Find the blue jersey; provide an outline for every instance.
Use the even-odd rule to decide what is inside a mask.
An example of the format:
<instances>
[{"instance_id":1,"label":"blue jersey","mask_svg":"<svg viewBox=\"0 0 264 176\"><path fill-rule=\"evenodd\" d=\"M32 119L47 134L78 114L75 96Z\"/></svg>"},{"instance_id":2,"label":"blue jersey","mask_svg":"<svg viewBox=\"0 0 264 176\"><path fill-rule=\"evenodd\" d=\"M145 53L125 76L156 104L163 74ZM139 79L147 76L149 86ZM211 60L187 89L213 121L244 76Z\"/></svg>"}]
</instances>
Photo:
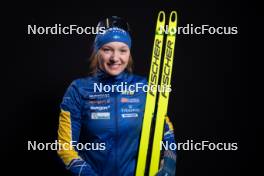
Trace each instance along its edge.
<instances>
[{"instance_id":1,"label":"blue jersey","mask_svg":"<svg viewBox=\"0 0 264 176\"><path fill-rule=\"evenodd\" d=\"M104 72L100 71L94 76L78 79L72 82L68 88L61 104L61 109L58 134L59 143L63 146L58 153L68 169L75 175L100 175L104 176L115 175L129 176L135 174L137 157L145 105L146 93L143 87L147 85L146 78L125 72L117 76L113 77L106 75ZM165 128L166 140L173 143L174 139L172 131L172 125L167 121ZM73 146L73 148L69 147L65 149L65 146Z\"/></svg>"}]
</instances>

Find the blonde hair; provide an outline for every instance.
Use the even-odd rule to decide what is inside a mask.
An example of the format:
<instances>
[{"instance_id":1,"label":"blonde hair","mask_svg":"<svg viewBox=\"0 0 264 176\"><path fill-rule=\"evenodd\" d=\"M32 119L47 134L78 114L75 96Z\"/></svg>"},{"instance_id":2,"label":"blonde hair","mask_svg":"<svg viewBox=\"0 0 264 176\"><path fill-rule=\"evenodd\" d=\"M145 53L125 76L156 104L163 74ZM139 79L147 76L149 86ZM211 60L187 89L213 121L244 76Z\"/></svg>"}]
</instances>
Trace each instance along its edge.
<instances>
[{"instance_id":1,"label":"blonde hair","mask_svg":"<svg viewBox=\"0 0 264 176\"><path fill-rule=\"evenodd\" d=\"M99 64L99 52L97 52L94 50L91 55L89 59L89 65L88 74L91 76L95 75L98 70ZM131 54L130 54L127 67L126 66L126 71L128 71L130 73L134 72L133 71L133 60Z\"/></svg>"}]
</instances>

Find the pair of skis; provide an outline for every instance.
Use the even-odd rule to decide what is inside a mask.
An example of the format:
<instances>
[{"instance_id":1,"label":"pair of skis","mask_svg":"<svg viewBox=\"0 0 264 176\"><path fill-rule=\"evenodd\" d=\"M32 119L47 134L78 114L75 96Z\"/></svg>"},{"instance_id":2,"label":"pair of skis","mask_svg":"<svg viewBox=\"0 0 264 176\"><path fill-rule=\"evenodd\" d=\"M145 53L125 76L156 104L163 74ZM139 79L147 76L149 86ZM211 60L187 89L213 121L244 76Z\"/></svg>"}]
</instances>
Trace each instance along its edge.
<instances>
[{"instance_id":1,"label":"pair of skis","mask_svg":"<svg viewBox=\"0 0 264 176\"><path fill-rule=\"evenodd\" d=\"M160 11L158 15L156 26L152 55L150 71L148 80L148 84L149 88L154 87L152 88L158 87L162 54L163 41L166 34L165 52L163 58L163 65L161 75L160 89L152 90L154 89L149 89L148 93L147 93L145 109L142 127L138 157L136 172L136 176L143 176L147 173L149 173L149 176L154 176L159 170L161 146L160 144L163 137L163 133L165 118L167 115L167 111L169 99L169 93L168 88L170 88L174 53L175 41L176 41L177 15L176 11L172 11L170 14L168 26L165 26L166 20L164 11ZM152 148L149 171L145 171L146 166L149 143L152 119L156 116L155 128L154 132ZM159 90L159 96L157 104L157 112L154 116L156 102L157 90Z\"/></svg>"}]
</instances>

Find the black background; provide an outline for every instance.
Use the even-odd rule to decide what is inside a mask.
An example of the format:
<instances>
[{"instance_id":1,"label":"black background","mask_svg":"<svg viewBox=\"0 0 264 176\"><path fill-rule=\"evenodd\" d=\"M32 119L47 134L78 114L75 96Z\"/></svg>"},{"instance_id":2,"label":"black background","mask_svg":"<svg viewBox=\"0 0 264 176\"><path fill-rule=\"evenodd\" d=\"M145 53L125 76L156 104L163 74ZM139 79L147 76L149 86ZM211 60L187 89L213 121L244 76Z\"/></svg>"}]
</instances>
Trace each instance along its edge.
<instances>
[{"instance_id":1,"label":"black background","mask_svg":"<svg viewBox=\"0 0 264 176\"><path fill-rule=\"evenodd\" d=\"M255 56L248 50L255 44L251 40L250 28L251 20L250 15L254 14L253 7L245 3L224 1L214 2L173 1L166 3L140 4L136 3L128 5L120 4L101 5L81 4L81 8L74 5L70 8L63 8L59 5L52 7L37 6L33 8L24 4L23 9L18 6L6 14L7 18L8 32L3 38L8 38L6 45L10 47L6 51L8 64L3 70L8 69L3 76L8 79L3 87L7 89L3 94L7 106L4 110L7 114L3 120L2 126L6 147L4 154L8 158L6 167L10 171L8 175L69 175L57 156L56 151L27 151L27 141L52 142L56 141L59 112L59 105L66 89L72 80L87 75L87 64L94 36L90 35L27 35L27 25L34 24L41 26L52 26L56 24L68 25L75 24L82 26L96 26L98 20L108 16L115 15L125 17L131 26L133 39L132 50L135 66L135 73L147 76L149 68L156 18L159 11L164 10L168 16L170 10L178 10L178 26L184 26L189 23L197 26L207 24L214 26L238 26L238 35L178 35L175 50L175 60L172 81L172 92L170 98L169 115L174 125L177 142L185 142L189 139L199 142L203 140L214 142L238 142L238 151L178 151L177 170L177 176L201 175L206 176L254 174L256 170L250 166L255 166L256 157L257 139L256 133L259 132L249 108L250 101L249 82L249 59Z\"/></svg>"}]
</instances>

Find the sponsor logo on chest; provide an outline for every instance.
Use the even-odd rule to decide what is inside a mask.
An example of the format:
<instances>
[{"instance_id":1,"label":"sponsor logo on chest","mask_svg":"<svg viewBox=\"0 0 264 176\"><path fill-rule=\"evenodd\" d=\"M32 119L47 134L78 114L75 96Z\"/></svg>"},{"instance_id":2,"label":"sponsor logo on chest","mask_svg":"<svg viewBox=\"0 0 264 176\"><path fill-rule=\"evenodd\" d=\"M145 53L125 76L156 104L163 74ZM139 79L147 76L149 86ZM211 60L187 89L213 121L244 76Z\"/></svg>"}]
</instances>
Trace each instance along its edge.
<instances>
[{"instance_id":1,"label":"sponsor logo on chest","mask_svg":"<svg viewBox=\"0 0 264 176\"><path fill-rule=\"evenodd\" d=\"M92 112L91 115L91 119L95 119L93 120L100 119L110 119L110 112Z\"/></svg>"},{"instance_id":2,"label":"sponsor logo on chest","mask_svg":"<svg viewBox=\"0 0 264 176\"><path fill-rule=\"evenodd\" d=\"M136 113L127 113L125 114L121 114L122 118L131 118L138 117L138 114Z\"/></svg>"},{"instance_id":3,"label":"sponsor logo on chest","mask_svg":"<svg viewBox=\"0 0 264 176\"><path fill-rule=\"evenodd\" d=\"M92 110L96 110L100 111L107 110L110 108L110 105L106 106L90 106L91 111Z\"/></svg>"},{"instance_id":4,"label":"sponsor logo on chest","mask_svg":"<svg viewBox=\"0 0 264 176\"><path fill-rule=\"evenodd\" d=\"M139 98L123 98L125 97L121 98L120 102L121 101L123 103L139 103L140 102Z\"/></svg>"}]
</instances>

